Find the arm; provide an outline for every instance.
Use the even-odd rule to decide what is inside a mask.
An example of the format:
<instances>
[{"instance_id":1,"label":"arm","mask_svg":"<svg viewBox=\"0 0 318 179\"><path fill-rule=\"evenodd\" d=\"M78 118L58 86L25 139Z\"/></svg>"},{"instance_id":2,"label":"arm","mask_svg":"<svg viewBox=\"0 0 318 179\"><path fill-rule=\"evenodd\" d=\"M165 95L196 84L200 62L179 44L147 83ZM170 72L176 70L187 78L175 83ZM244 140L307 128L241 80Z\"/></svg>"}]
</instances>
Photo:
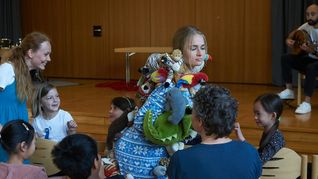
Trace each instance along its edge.
<instances>
[{"instance_id":1,"label":"arm","mask_svg":"<svg viewBox=\"0 0 318 179\"><path fill-rule=\"evenodd\" d=\"M237 138L241 141L245 141L246 140L240 128L240 125L237 121L234 125L235 135L236 133Z\"/></svg>"},{"instance_id":2,"label":"arm","mask_svg":"<svg viewBox=\"0 0 318 179\"><path fill-rule=\"evenodd\" d=\"M296 29L291 32L289 34L285 41L286 45L291 48L291 46L292 48L295 42L293 39L292 39L295 33L298 29Z\"/></svg>"},{"instance_id":3,"label":"arm","mask_svg":"<svg viewBox=\"0 0 318 179\"><path fill-rule=\"evenodd\" d=\"M292 48L294 46L295 40L293 40L295 34L297 30L302 30L308 33L307 35L310 36L310 32L311 30L308 29L308 25L309 24L305 23L297 29L293 30L288 36L286 40L287 47L288 46ZM310 53L316 56L318 55L316 48L317 47L310 42L308 43L307 41L300 45L299 48L307 53ZM312 37L308 37L310 38ZM307 40L309 40L308 38Z\"/></svg>"},{"instance_id":4,"label":"arm","mask_svg":"<svg viewBox=\"0 0 318 179\"><path fill-rule=\"evenodd\" d=\"M66 121L66 127L67 133L68 135L75 134L76 132L77 127L78 127L75 121L69 112L65 111L64 110L64 115L61 115L64 117L62 117L64 121L64 126Z\"/></svg>"},{"instance_id":5,"label":"arm","mask_svg":"<svg viewBox=\"0 0 318 179\"><path fill-rule=\"evenodd\" d=\"M308 53L310 53L316 56L318 56L318 53L315 46L309 45L307 43L303 43L300 47L300 48Z\"/></svg>"}]
</instances>

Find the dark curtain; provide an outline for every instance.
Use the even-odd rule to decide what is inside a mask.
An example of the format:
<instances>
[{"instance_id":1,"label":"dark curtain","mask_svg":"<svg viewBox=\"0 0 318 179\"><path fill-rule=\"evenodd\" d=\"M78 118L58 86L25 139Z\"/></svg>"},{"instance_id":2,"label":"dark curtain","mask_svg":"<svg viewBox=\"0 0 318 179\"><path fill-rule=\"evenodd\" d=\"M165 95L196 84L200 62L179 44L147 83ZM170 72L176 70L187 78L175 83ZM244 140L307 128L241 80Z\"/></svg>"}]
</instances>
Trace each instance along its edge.
<instances>
[{"instance_id":1,"label":"dark curtain","mask_svg":"<svg viewBox=\"0 0 318 179\"><path fill-rule=\"evenodd\" d=\"M272 14L271 12L272 18L272 81L274 85L278 85L280 86L284 85L282 79L280 59L281 55L288 52L289 50L285 44L285 40L289 33L290 32L301 25L305 22L305 10L307 6L313 3L318 3L318 0L272 0ZM294 80L295 84L297 76L295 71Z\"/></svg>"},{"instance_id":2,"label":"dark curtain","mask_svg":"<svg viewBox=\"0 0 318 179\"><path fill-rule=\"evenodd\" d=\"M21 26L20 7L20 0L0 0L0 38L7 38L11 40L13 44L17 43L19 38L21 38Z\"/></svg>"}]
</instances>

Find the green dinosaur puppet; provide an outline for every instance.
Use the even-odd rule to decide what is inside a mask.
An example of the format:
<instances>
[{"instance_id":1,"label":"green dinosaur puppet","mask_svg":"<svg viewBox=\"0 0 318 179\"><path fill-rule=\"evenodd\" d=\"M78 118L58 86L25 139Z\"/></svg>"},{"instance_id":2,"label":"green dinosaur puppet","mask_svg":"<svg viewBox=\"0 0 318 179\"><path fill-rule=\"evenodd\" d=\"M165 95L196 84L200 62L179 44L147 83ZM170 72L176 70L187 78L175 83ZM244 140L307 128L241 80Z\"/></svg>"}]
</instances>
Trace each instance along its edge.
<instances>
[{"instance_id":1,"label":"green dinosaur puppet","mask_svg":"<svg viewBox=\"0 0 318 179\"><path fill-rule=\"evenodd\" d=\"M176 125L173 124L167 120L171 113L170 111L164 113L158 116L158 117L154 123L153 122L152 117L153 118L151 110L150 110L148 111L147 111L145 116L143 126L145 137L152 142L159 145L171 145L177 142L179 142L185 139L190 134L191 122L191 114L185 114L181 121Z\"/></svg>"}]
</instances>

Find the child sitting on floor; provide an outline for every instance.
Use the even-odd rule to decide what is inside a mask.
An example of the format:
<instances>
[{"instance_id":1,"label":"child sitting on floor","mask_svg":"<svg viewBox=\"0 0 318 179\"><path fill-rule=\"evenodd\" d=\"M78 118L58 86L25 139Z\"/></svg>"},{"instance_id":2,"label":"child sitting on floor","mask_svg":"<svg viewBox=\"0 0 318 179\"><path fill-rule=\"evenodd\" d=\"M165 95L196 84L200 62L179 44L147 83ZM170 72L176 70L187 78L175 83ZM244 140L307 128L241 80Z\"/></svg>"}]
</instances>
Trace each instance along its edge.
<instances>
[{"instance_id":1,"label":"child sitting on floor","mask_svg":"<svg viewBox=\"0 0 318 179\"><path fill-rule=\"evenodd\" d=\"M58 142L62 140L67 135L76 133L77 125L70 114L66 111L60 109L60 100L58 92L55 86L51 84L47 83L43 83L38 86L36 93L32 101L32 106L33 124L32 124L35 130L37 137L55 141Z\"/></svg>"},{"instance_id":2,"label":"child sitting on floor","mask_svg":"<svg viewBox=\"0 0 318 179\"><path fill-rule=\"evenodd\" d=\"M110 177L118 175L119 173L118 165L116 160L115 159L113 151L113 143L121 136L121 132L127 127L128 127L132 126L134 114L138 108L137 107L134 100L131 98L123 96L124 97L117 97L113 98L111 104L109 112L109 119L111 123L108 129L108 134L106 140L106 147L105 152L106 156L110 159L110 163L108 163L105 167L105 175L106 177ZM129 173L126 177L127 178L133 178Z\"/></svg>"},{"instance_id":3,"label":"child sitting on floor","mask_svg":"<svg viewBox=\"0 0 318 179\"><path fill-rule=\"evenodd\" d=\"M259 144L258 152L262 161L263 165L275 155L280 149L284 147L285 143L283 135L279 129L278 130L279 124L279 120L283 110L283 105L282 101L278 95L270 93L261 95L255 99L254 104L254 120L258 126L264 128L263 134ZM246 141L241 131L239 123L235 123L235 130L238 137L241 141Z\"/></svg>"},{"instance_id":4,"label":"child sitting on floor","mask_svg":"<svg viewBox=\"0 0 318 179\"><path fill-rule=\"evenodd\" d=\"M4 149L9 155L9 160L5 163L0 163L0 178L11 179L28 179L32 178L37 179L47 179L48 177L43 167L33 166L34 165L23 164L23 161L27 159L34 153L35 149L35 132L33 127L28 123L22 120L12 120L4 125L1 131L0 136L0 142Z\"/></svg>"},{"instance_id":5,"label":"child sitting on floor","mask_svg":"<svg viewBox=\"0 0 318 179\"><path fill-rule=\"evenodd\" d=\"M134 116L133 112L135 112L137 108L134 100L131 98L123 96L124 97L117 97L113 98L111 104L109 112L109 119L111 123L108 129L108 133L106 141L106 149L108 153L112 153L113 145L114 141L119 137L120 137L120 132L126 128L131 126L133 122L132 121L133 116Z\"/></svg>"}]
</instances>

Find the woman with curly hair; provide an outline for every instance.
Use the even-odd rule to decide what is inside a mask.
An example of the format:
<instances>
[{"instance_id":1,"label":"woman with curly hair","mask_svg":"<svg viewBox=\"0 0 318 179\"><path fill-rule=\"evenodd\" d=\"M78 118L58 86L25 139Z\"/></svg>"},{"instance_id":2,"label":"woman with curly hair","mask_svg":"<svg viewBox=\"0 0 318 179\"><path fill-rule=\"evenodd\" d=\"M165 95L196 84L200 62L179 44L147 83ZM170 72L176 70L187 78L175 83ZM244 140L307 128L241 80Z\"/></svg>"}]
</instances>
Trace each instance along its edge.
<instances>
[{"instance_id":1,"label":"woman with curly hair","mask_svg":"<svg viewBox=\"0 0 318 179\"><path fill-rule=\"evenodd\" d=\"M205 85L197 92L193 98L192 123L193 128L201 135L202 142L184 150L177 151L171 158L169 166L167 171L169 179L181 179L204 178L219 178L226 179L237 178L254 179L260 177L262 170L262 164L257 151L253 146L245 142L230 139L229 136L233 130L237 115L238 103L236 99L232 97L228 89L214 85Z\"/></svg>"}]
</instances>

